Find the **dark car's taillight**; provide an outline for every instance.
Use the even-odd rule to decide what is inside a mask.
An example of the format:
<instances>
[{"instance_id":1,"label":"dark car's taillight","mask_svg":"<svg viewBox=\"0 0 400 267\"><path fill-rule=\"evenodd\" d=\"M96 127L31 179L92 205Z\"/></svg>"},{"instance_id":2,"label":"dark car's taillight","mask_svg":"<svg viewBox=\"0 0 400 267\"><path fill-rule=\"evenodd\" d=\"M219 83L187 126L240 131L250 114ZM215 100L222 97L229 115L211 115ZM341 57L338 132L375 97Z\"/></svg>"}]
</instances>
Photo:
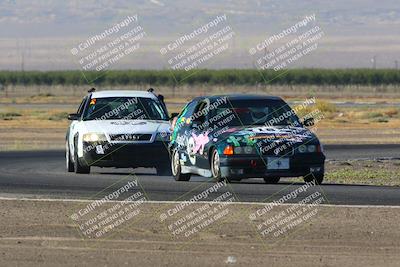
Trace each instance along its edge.
<instances>
[{"instance_id":1,"label":"dark car's taillight","mask_svg":"<svg viewBox=\"0 0 400 267\"><path fill-rule=\"evenodd\" d=\"M234 150L233 146L229 145L227 145L224 149L223 154L226 155L232 155L234 154Z\"/></svg>"}]
</instances>

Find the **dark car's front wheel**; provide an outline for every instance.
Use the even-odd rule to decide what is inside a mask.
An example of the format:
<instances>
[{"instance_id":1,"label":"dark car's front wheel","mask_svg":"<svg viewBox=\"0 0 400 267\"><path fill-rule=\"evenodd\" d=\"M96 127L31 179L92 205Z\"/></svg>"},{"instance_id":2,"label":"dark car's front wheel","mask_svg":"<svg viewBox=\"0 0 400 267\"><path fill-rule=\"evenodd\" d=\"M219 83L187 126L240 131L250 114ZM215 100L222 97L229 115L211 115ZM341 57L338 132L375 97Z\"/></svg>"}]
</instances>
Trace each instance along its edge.
<instances>
[{"instance_id":1,"label":"dark car's front wheel","mask_svg":"<svg viewBox=\"0 0 400 267\"><path fill-rule=\"evenodd\" d=\"M71 160L71 156L70 154L68 140L66 143L66 151L65 155L66 163L66 168L68 172L74 172L74 165L72 161Z\"/></svg>"},{"instance_id":2,"label":"dark car's front wheel","mask_svg":"<svg viewBox=\"0 0 400 267\"><path fill-rule=\"evenodd\" d=\"M180 162L179 153L177 150L174 150L171 161L171 166L172 174L174 177L176 181L189 181L191 176L191 174L182 174L181 171L181 166Z\"/></svg>"}]
</instances>

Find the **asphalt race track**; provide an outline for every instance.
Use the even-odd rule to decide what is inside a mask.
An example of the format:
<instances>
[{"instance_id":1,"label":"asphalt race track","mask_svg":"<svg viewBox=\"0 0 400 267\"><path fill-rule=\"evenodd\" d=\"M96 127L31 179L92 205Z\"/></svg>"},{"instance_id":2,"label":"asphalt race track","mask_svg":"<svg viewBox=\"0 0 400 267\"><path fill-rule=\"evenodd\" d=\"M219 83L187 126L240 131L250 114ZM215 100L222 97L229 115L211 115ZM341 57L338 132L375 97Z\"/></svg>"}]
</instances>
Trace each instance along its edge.
<instances>
[{"instance_id":1,"label":"asphalt race track","mask_svg":"<svg viewBox=\"0 0 400 267\"><path fill-rule=\"evenodd\" d=\"M34 151L32 152L0 152L0 197L35 198L95 199L103 197L105 193L114 191L130 180L137 179L150 200L159 201L174 201L187 200L215 184L204 177L194 177L188 182L177 182L168 176L156 176L154 170L141 168L135 169L92 168L92 173L88 175L80 175L65 172L64 151ZM394 187L358 185L341 185L325 184L321 186L310 187L307 192L318 191L324 195L326 200L325 204L360 205L400 205L400 188ZM288 180L283 180L277 185L267 185L260 179L250 179L230 184L220 192L228 190L235 194L237 201L250 202L269 202L279 199L304 184L302 183L292 183ZM324 147L328 160L343 159L400 157L400 145L333 145Z\"/></svg>"}]
</instances>

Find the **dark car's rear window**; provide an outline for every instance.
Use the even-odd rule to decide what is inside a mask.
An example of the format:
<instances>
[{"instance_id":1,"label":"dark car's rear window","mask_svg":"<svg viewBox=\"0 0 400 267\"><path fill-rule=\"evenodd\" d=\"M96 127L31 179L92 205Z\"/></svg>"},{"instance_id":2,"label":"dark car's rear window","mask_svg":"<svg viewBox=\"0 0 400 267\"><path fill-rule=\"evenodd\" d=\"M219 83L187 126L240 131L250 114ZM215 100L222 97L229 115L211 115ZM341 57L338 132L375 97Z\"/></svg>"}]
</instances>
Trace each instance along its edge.
<instances>
[{"instance_id":1,"label":"dark car's rear window","mask_svg":"<svg viewBox=\"0 0 400 267\"><path fill-rule=\"evenodd\" d=\"M262 99L240 100L229 100L225 103L217 106L217 108L213 109L210 115L213 116L224 113L225 114L234 114L232 119L228 122L228 126L239 126L262 125L300 125L299 120L297 116L287 103L281 100L268 100Z\"/></svg>"}]
</instances>

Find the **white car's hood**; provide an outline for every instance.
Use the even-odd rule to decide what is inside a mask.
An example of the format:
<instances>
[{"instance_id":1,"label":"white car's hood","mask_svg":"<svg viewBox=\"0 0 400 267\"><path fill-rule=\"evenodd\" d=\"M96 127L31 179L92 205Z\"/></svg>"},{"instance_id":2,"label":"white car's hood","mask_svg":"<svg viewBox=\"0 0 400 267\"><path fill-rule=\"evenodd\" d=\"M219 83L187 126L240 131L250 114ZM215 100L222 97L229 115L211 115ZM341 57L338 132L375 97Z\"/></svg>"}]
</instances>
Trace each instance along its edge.
<instances>
[{"instance_id":1,"label":"white car's hood","mask_svg":"<svg viewBox=\"0 0 400 267\"><path fill-rule=\"evenodd\" d=\"M89 121L83 121L82 130L87 133L105 133L106 135L115 134L137 133L152 134L158 132L169 132L169 128L170 126L168 121L156 120L91 120Z\"/></svg>"}]
</instances>

